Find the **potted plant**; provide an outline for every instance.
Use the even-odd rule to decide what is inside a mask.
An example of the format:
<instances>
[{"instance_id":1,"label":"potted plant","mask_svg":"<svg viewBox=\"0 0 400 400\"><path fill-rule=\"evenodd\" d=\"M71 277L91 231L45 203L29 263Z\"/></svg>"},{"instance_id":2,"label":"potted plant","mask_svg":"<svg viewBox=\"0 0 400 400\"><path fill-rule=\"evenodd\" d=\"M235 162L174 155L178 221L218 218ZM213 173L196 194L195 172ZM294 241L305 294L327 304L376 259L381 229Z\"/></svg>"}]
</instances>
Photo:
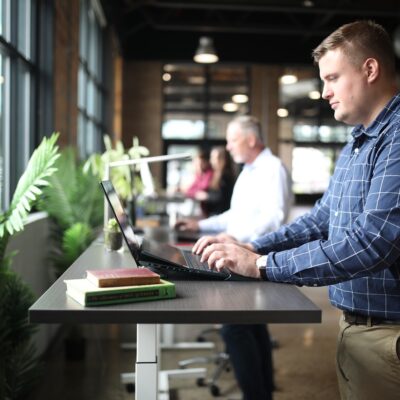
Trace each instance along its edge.
<instances>
[{"instance_id":1,"label":"potted plant","mask_svg":"<svg viewBox=\"0 0 400 400\"><path fill-rule=\"evenodd\" d=\"M33 303L34 296L30 289L11 268L13 254L6 255L6 248L10 237L24 229L24 220L42 193L42 188L48 185L50 176L56 171L55 164L59 156L56 144L58 134L54 133L50 138L44 138L29 160L26 170L19 180L9 208L0 215L0 335L1 339L0 354L0 399L8 399L27 398L38 375L38 363L35 353L35 349L31 342L35 327L27 321L28 309Z\"/></svg>"},{"instance_id":2,"label":"potted plant","mask_svg":"<svg viewBox=\"0 0 400 400\"><path fill-rule=\"evenodd\" d=\"M122 234L119 228L119 226L115 218L110 218L112 219L109 219L107 224L105 228L104 229L104 240L106 248L111 251L115 251L119 250L122 246Z\"/></svg>"},{"instance_id":3,"label":"potted plant","mask_svg":"<svg viewBox=\"0 0 400 400\"><path fill-rule=\"evenodd\" d=\"M56 276L59 277L83 252L95 238L101 228L103 213L103 195L97 178L90 171L84 173L82 164L78 162L75 151L69 147L62 151L61 156L57 162L57 171L50 179L51 184L43 190L43 195L38 207L49 214L51 222L51 235L50 242L52 243L51 264ZM81 326L73 324L64 327L65 336L64 341L65 356L67 360L80 360L84 358L86 342Z\"/></svg>"},{"instance_id":4,"label":"potted plant","mask_svg":"<svg viewBox=\"0 0 400 400\"><path fill-rule=\"evenodd\" d=\"M94 154L89 157L83 167L84 172L90 172L100 180L104 178L105 165L115 161L120 161L132 159L138 159L149 155L149 151L146 147L139 145L139 141L137 137L133 137L131 148L125 149L121 141L116 141L114 148L112 142L109 136L105 134L104 138L105 152L101 154ZM117 168L112 168L110 172L110 178L119 197L128 211L132 224L136 223L136 211L133 199L133 194L137 195L141 193L143 186L139 174L139 166L129 166L125 165Z\"/></svg>"}]
</instances>

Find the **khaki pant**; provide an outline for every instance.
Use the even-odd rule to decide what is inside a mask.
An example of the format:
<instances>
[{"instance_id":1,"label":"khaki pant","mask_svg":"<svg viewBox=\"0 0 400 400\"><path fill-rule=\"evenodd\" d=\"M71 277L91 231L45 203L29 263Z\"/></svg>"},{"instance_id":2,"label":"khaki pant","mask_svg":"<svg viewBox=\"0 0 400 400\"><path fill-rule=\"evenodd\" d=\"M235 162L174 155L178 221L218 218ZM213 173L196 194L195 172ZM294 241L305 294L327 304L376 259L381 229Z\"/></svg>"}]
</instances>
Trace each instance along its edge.
<instances>
[{"instance_id":1,"label":"khaki pant","mask_svg":"<svg viewBox=\"0 0 400 400\"><path fill-rule=\"evenodd\" d=\"M365 325L349 325L341 316L336 361L336 366L341 400L400 400L400 325L377 325L369 327Z\"/></svg>"}]
</instances>

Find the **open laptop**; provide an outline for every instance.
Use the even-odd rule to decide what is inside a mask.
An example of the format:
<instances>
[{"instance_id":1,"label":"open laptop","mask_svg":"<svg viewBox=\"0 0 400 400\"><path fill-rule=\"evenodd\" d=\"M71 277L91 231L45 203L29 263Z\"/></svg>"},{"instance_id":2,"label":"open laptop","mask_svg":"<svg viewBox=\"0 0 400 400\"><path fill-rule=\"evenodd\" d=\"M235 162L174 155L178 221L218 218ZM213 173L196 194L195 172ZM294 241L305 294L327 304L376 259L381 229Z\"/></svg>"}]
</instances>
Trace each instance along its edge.
<instances>
[{"instance_id":1,"label":"open laptop","mask_svg":"<svg viewBox=\"0 0 400 400\"><path fill-rule=\"evenodd\" d=\"M125 241L133 257L138 265L143 265L147 266L165 278L185 279L222 280L249 280L249 278L234 274L227 270L217 271L209 269L207 263L200 263L200 257L194 254L189 250L179 249L168 244L143 238L140 245L139 239L135 234L120 200L116 192L114 187L110 181L102 181L101 184L109 204L119 225Z\"/></svg>"}]
</instances>

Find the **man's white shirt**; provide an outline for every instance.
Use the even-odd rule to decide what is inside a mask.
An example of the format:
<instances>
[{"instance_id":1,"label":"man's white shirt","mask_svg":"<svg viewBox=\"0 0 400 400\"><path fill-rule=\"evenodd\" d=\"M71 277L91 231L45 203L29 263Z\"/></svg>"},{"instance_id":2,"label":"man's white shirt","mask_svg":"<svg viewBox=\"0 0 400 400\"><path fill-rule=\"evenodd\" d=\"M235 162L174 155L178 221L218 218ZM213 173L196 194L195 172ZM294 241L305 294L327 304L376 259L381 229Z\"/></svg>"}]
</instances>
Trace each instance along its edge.
<instances>
[{"instance_id":1,"label":"man's white shirt","mask_svg":"<svg viewBox=\"0 0 400 400\"><path fill-rule=\"evenodd\" d=\"M199 221L200 230L211 230L219 232L225 232L233 236L240 241L249 242L265 233L277 230L287 219L292 201L290 179L286 170L279 158L275 157L267 147L258 156L253 163L245 165L235 184L229 210L221 214Z\"/></svg>"}]
</instances>

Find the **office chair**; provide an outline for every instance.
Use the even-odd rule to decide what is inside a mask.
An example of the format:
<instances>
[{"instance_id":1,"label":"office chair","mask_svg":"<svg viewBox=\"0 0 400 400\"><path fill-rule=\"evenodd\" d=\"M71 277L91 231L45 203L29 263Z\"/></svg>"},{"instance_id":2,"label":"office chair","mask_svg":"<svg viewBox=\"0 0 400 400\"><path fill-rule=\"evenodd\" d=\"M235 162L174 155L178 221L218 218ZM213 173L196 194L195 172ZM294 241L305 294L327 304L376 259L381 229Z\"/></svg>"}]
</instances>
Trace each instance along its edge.
<instances>
[{"instance_id":1,"label":"office chair","mask_svg":"<svg viewBox=\"0 0 400 400\"><path fill-rule=\"evenodd\" d=\"M198 378L196 382L198 386L208 386L211 394L216 397L222 394L218 385L218 380L221 375L224 371L229 372L231 369L231 365L229 355L224 351L218 351L209 356L198 357L194 357L189 359L179 361L178 366L183 369L191 365L196 364L210 364L212 363L216 365L215 369L213 370L208 378ZM202 342L206 340L206 335L213 333L219 333L220 329L219 325L209 329L203 330L197 338L197 342Z\"/></svg>"}]
</instances>

